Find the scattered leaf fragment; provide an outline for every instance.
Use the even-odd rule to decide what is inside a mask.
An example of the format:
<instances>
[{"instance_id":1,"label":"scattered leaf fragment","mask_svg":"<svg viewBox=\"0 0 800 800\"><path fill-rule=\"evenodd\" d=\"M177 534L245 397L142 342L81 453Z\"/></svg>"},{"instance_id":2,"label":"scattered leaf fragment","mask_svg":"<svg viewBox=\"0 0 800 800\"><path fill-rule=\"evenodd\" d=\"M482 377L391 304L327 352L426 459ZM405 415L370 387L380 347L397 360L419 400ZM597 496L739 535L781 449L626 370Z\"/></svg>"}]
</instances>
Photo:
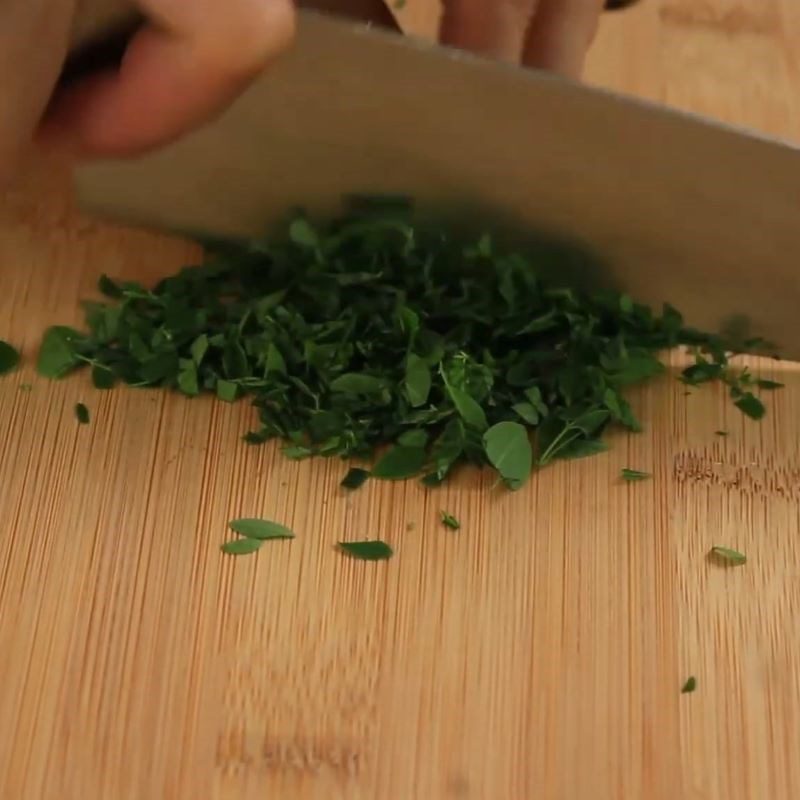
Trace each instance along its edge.
<instances>
[{"instance_id":1,"label":"scattered leaf fragment","mask_svg":"<svg viewBox=\"0 0 800 800\"><path fill-rule=\"evenodd\" d=\"M88 425L90 421L90 413L88 407L84 403L80 402L75 405L75 415L79 423L83 425Z\"/></svg>"},{"instance_id":2,"label":"scattered leaf fragment","mask_svg":"<svg viewBox=\"0 0 800 800\"><path fill-rule=\"evenodd\" d=\"M347 554L357 559L372 561L386 560L392 557L394 551L389 545L380 540L371 540L373 541L349 542L339 542L338 545L341 550Z\"/></svg>"},{"instance_id":3,"label":"scattered leaf fragment","mask_svg":"<svg viewBox=\"0 0 800 800\"><path fill-rule=\"evenodd\" d=\"M621 471L621 476L624 481L633 482L642 481L651 477L651 474L647 472L628 468L623 468Z\"/></svg>"},{"instance_id":4,"label":"scattered leaf fragment","mask_svg":"<svg viewBox=\"0 0 800 800\"><path fill-rule=\"evenodd\" d=\"M369 471L359 468L351 468L340 483L340 487L350 490L358 490L369 479L370 475Z\"/></svg>"},{"instance_id":5,"label":"scattered leaf fragment","mask_svg":"<svg viewBox=\"0 0 800 800\"><path fill-rule=\"evenodd\" d=\"M683 685L681 689L681 693L684 694L691 693L695 691L697 687L697 681L695 676L690 676Z\"/></svg>"},{"instance_id":6,"label":"scattered leaf fragment","mask_svg":"<svg viewBox=\"0 0 800 800\"><path fill-rule=\"evenodd\" d=\"M719 560L731 566L740 566L745 564L747 560L746 555L736 550L721 546L715 546L711 548L710 554Z\"/></svg>"},{"instance_id":7,"label":"scattered leaf fragment","mask_svg":"<svg viewBox=\"0 0 800 800\"><path fill-rule=\"evenodd\" d=\"M461 526L460 522L452 515L445 511L441 511L440 516L441 522L447 527L453 530L459 530Z\"/></svg>"},{"instance_id":8,"label":"scattered leaf fragment","mask_svg":"<svg viewBox=\"0 0 800 800\"><path fill-rule=\"evenodd\" d=\"M729 436L729 432L725 430L717 430L716 432L715 430L715 435L719 437L725 437Z\"/></svg>"},{"instance_id":9,"label":"scattered leaf fragment","mask_svg":"<svg viewBox=\"0 0 800 800\"><path fill-rule=\"evenodd\" d=\"M271 521L253 518L245 518L229 521L229 529L245 537L261 541L280 539L292 539L296 536L291 530L284 526Z\"/></svg>"},{"instance_id":10,"label":"scattered leaf fragment","mask_svg":"<svg viewBox=\"0 0 800 800\"><path fill-rule=\"evenodd\" d=\"M750 392L745 392L734 400L734 404L747 416L755 420L759 420L763 418L766 412L765 406L763 405L762 401Z\"/></svg>"},{"instance_id":11,"label":"scattered leaf fragment","mask_svg":"<svg viewBox=\"0 0 800 800\"><path fill-rule=\"evenodd\" d=\"M0 340L0 375L4 375L16 369L20 361L20 355L18 351L7 342Z\"/></svg>"},{"instance_id":12,"label":"scattered leaf fragment","mask_svg":"<svg viewBox=\"0 0 800 800\"><path fill-rule=\"evenodd\" d=\"M231 555L245 555L253 553L259 550L263 544L263 540L252 538L241 538L225 542L220 548L222 552Z\"/></svg>"},{"instance_id":13,"label":"scattered leaf fragment","mask_svg":"<svg viewBox=\"0 0 800 800\"><path fill-rule=\"evenodd\" d=\"M756 381L757 387L764 390L776 390L785 387L785 384L772 380L764 379L760 379Z\"/></svg>"}]
</instances>

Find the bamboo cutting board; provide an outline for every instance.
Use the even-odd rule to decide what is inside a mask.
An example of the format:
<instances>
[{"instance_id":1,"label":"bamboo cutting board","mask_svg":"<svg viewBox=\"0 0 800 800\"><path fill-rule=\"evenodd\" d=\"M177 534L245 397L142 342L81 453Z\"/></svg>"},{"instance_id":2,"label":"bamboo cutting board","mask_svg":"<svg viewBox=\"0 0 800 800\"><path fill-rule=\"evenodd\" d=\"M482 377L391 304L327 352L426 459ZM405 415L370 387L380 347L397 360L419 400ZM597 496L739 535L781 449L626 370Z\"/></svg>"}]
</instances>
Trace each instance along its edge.
<instances>
[{"instance_id":1,"label":"bamboo cutting board","mask_svg":"<svg viewBox=\"0 0 800 800\"><path fill-rule=\"evenodd\" d=\"M24 370L0 382L0 797L12 800L248 800L252 798L378 800L787 800L800 797L800 398L800 369L771 363L760 367L789 386L769 397L769 416L760 424L746 420L714 389L691 391L667 378L634 398L648 429L636 437L618 437L609 455L548 468L519 494L496 493L474 473L434 493L412 485L371 485L347 498L338 491L341 463L289 463L272 449L246 447L239 439L254 419L250 408L139 391L95 392L84 374L54 385L36 378L30 365L43 329L52 323L79 323L78 299L89 296L100 272L150 281L197 256L186 243L98 224L77 216L65 199L62 177L43 165L0 205L0 335L23 347L28 358ZM639 8L607 19L590 60L589 79L800 140L800 12L794 0L645 0ZM263 515L294 527L296 541L267 545L257 556L236 560L220 556L228 518ZM383 537L398 551L382 565L349 561L332 549L341 537ZM711 545L735 546L750 556L743 568L720 569L704 557ZM616 477L623 466L653 471L648 483L623 486ZM454 534L437 523L440 508L458 515L464 527ZM78 400L91 407L92 424L78 427L72 410ZM697 692L679 694L687 676L697 675ZM431 13L409 0L405 14Z\"/></svg>"}]
</instances>

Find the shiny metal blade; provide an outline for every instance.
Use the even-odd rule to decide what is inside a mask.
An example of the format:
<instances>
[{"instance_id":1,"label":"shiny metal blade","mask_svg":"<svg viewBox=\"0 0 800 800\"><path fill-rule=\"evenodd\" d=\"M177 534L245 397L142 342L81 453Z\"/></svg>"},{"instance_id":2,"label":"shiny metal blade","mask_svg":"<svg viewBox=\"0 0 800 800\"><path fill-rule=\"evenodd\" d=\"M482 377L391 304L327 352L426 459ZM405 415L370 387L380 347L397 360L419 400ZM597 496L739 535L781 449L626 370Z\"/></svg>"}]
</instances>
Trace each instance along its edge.
<instances>
[{"instance_id":1,"label":"shiny metal blade","mask_svg":"<svg viewBox=\"0 0 800 800\"><path fill-rule=\"evenodd\" d=\"M126 221L173 230L228 235L259 235L294 206L314 214L335 211L344 193L400 194L414 197L421 209L458 209L464 220L538 230L580 242L601 260L598 276L646 303L670 302L683 311L692 325L719 327L734 321L779 344L786 355L800 357L800 152L793 147L686 115L538 73L517 69L304 12L297 46L216 123L166 150L133 162L93 164L77 172L77 188L85 208Z\"/></svg>"}]
</instances>

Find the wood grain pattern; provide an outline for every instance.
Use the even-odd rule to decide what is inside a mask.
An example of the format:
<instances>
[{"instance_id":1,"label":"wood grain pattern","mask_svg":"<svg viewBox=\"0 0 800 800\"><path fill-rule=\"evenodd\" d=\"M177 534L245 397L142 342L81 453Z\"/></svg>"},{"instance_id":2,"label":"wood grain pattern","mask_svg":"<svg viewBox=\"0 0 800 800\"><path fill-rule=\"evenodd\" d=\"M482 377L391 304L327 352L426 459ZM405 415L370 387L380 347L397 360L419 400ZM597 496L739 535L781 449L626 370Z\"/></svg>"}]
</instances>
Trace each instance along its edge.
<instances>
[{"instance_id":1,"label":"wood grain pattern","mask_svg":"<svg viewBox=\"0 0 800 800\"><path fill-rule=\"evenodd\" d=\"M250 408L128 390L98 394L83 375L52 385L35 377L30 361L48 324L79 322L78 300L91 295L100 271L152 280L197 255L186 243L82 220L66 201L62 173L42 164L0 207L0 334L25 349L25 369L0 384L0 797L27 800L333 798L380 800L630 800L786 800L800 796L800 552L800 370L789 365L759 365L790 384L769 398L770 415L760 424L745 420L717 390L691 391L667 378L634 398L648 431L636 437L618 437L609 455L549 468L519 494L497 493L477 474L431 494L411 485L373 485L349 497L340 494L341 463L290 463L270 448L248 448L239 439L254 419ZM795 139L800 138L800 13L790 0L649 0L630 11L606 19L591 59L588 79ZM263 515L293 526L297 540L267 545L255 558L221 558L218 548L234 515ZM381 565L350 561L333 552L336 539L377 535L396 545L397 557ZM743 569L720 569L704 556L716 543L743 549L751 559ZM621 466L652 470L653 481L629 486L616 480ZM436 516L443 507L463 520L459 534L443 529ZM78 427L72 409L79 400L91 407L92 425ZM678 693L690 673L699 678L696 694Z\"/></svg>"}]
</instances>

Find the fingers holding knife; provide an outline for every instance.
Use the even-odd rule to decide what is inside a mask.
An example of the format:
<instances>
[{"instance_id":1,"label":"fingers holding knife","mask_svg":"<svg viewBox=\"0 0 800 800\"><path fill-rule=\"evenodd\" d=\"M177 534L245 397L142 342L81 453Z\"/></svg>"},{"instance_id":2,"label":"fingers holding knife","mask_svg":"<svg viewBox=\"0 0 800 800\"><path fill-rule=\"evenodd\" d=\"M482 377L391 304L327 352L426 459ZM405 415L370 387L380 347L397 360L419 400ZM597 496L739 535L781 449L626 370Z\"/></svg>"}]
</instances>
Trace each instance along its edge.
<instances>
[{"instance_id":1,"label":"fingers holding knife","mask_svg":"<svg viewBox=\"0 0 800 800\"><path fill-rule=\"evenodd\" d=\"M547 69L572 77L580 76L587 50L594 36L604 4L603 0L446 0L441 36L445 43L503 60Z\"/></svg>"},{"instance_id":2,"label":"fingers holding knife","mask_svg":"<svg viewBox=\"0 0 800 800\"><path fill-rule=\"evenodd\" d=\"M173 141L222 112L247 84L290 45L294 35L296 2L288 0L134 0L147 22L130 40L118 68L99 71L58 92L41 129L41 141L85 157L130 156ZM578 78L603 5L603 0L446 0L441 39L446 43L504 60L540 67ZM325 0L324 6L366 6L368 0ZM606 0L606 6L628 5L634 0ZM130 0L103 0L107 4L127 5ZM297 4L314 6L322 0L302 0ZM76 0L63 0L65 9ZM80 0L89 4L102 0Z\"/></svg>"},{"instance_id":3,"label":"fingers holding knife","mask_svg":"<svg viewBox=\"0 0 800 800\"><path fill-rule=\"evenodd\" d=\"M225 108L248 83L291 43L294 33L294 7L291 0L140 0L138 5L149 22L130 40L118 70L107 70L79 81L58 95L42 127L42 140L85 156L122 156L135 154L169 142L210 119Z\"/></svg>"}]
</instances>

